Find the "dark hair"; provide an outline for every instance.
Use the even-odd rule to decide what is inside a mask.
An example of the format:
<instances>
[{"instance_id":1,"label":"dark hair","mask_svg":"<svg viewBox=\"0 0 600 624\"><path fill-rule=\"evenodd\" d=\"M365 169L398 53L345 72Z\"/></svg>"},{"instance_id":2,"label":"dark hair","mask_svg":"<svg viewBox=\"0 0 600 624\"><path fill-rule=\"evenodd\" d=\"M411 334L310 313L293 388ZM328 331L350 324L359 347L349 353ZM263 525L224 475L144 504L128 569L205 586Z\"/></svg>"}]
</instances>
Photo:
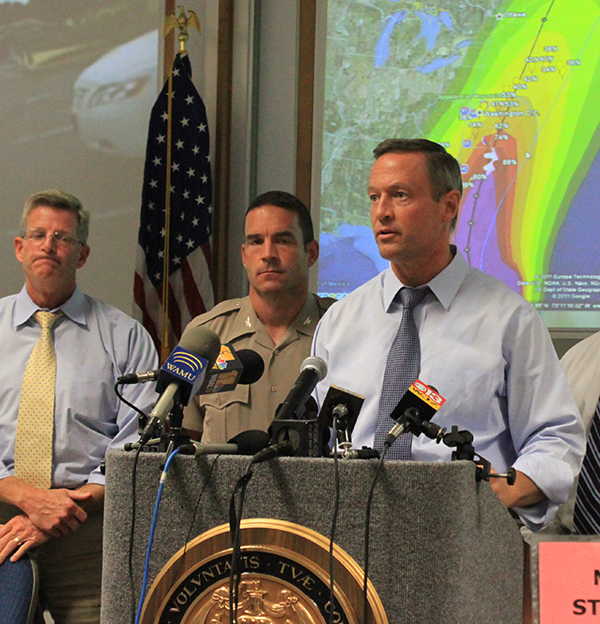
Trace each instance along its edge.
<instances>
[{"instance_id":1,"label":"dark hair","mask_svg":"<svg viewBox=\"0 0 600 624\"><path fill-rule=\"evenodd\" d=\"M62 191L54 189L44 191L33 194L26 200L21 219L21 237L26 235L27 221L29 214L34 208L41 207L48 207L57 210L65 210L74 214L77 218L76 237L79 242L85 245L89 234L90 213L81 203L76 197Z\"/></svg>"},{"instance_id":2,"label":"dark hair","mask_svg":"<svg viewBox=\"0 0 600 624\"><path fill-rule=\"evenodd\" d=\"M376 160L386 153L399 153L414 152L423 153L426 158L431 186L432 198L438 202L444 194L455 189L459 191L462 197L462 177L458 161L439 144L425 139L406 139L394 138L383 140L373 151Z\"/></svg>"},{"instance_id":3,"label":"dark hair","mask_svg":"<svg viewBox=\"0 0 600 624\"><path fill-rule=\"evenodd\" d=\"M305 246L310 242L314 240L314 234L313 225L310 212L305 204L299 199L293 195L284 191L270 191L260 195L253 200L245 212L246 217L251 210L268 205L271 205L296 213L298 219L298 223L301 229L303 238L303 245Z\"/></svg>"}]
</instances>

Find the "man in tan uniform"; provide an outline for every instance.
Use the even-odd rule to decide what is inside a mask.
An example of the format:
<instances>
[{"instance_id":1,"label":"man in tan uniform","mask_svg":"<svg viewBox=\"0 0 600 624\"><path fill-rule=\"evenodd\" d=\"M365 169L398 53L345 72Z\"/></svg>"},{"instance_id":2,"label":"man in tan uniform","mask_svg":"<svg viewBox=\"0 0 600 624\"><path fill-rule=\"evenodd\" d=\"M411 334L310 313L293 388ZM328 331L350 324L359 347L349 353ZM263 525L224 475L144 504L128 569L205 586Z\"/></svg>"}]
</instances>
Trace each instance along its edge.
<instances>
[{"instance_id":1,"label":"man in tan uniform","mask_svg":"<svg viewBox=\"0 0 600 624\"><path fill-rule=\"evenodd\" d=\"M308 271L318 258L319 246L314 237L312 221L307 207L296 197L286 192L272 191L259 196L250 204L245 217L245 240L240 251L250 284L248 297L224 301L210 311L194 319L189 325L204 325L216 332L223 343L231 343L235 349L252 349L261 355L265 364L265 372L259 381L251 385L238 385L233 391L196 397L185 410L184 426L193 437L200 437L204 443L224 443L242 431L253 429L267 430L279 405L285 398L299 374L302 361L309 356L312 339L318 321L334 300L320 298L308 291Z\"/></svg>"}]
</instances>

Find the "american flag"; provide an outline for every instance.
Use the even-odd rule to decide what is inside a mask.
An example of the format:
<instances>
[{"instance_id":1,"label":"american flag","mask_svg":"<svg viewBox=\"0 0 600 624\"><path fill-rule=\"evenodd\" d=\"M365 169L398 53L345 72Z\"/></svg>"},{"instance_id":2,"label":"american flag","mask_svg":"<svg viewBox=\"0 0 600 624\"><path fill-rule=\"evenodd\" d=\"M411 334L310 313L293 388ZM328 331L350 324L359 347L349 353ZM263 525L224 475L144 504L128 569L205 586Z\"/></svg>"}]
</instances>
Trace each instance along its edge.
<instances>
[{"instance_id":1,"label":"american flag","mask_svg":"<svg viewBox=\"0 0 600 624\"><path fill-rule=\"evenodd\" d=\"M134 290L134 315L150 333L159 353L168 353L179 339L188 321L215 305L210 273L211 261L210 237L212 228L212 188L209 149L209 135L205 107L191 80L191 66L188 56L177 54L172 67L171 138L169 142L169 81L166 82L152 110L147 144ZM168 344L163 344L163 278L165 271L165 257L168 257ZM169 176L170 192L170 220L166 220L166 190Z\"/></svg>"}]
</instances>

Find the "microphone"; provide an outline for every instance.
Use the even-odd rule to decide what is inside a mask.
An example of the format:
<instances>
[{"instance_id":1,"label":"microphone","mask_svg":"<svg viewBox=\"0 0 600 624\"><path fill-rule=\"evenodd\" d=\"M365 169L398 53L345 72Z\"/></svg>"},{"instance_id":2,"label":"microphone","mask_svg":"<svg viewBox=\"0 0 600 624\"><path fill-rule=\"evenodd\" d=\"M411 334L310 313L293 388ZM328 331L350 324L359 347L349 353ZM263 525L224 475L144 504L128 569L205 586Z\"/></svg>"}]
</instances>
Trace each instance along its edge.
<instances>
[{"instance_id":1,"label":"microphone","mask_svg":"<svg viewBox=\"0 0 600 624\"><path fill-rule=\"evenodd\" d=\"M329 389L326 396L319 416L328 427L333 427L334 422L334 418L337 419L338 439L341 447L347 450L352 446L351 434L353 430L359 413L366 397L333 385Z\"/></svg>"},{"instance_id":2,"label":"microphone","mask_svg":"<svg viewBox=\"0 0 600 624\"><path fill-rule=\"evenodd\" d=\"M275 415L274 420L289 420L297 418L296 412L303 407L319 381L320 381L327 375L327 367L324 361L318 357L308 357L302 362L300 374L286 398L277 410Z\"/></svg>"},{"instance_id":3,"label":"microphone","mask_svg":"<svg viewBox=\"0 0 600 624\"><path fill-rule=\"evenodd\" d=\"M410 387L390 414L390 418L396 421L386 438L385 445L389 448L399 436L406 432L411 432L417 436L423 433L439 442L445 431L429 421L446 400L434 388L428 386L417 379Z\"/></svg>"},{"instance_id":4,"label":"microphone","mask_svg":"<svg viewBox=\"0 0 600 624\"><path fill-rule=\"evenodd\" d=\"M179 451L183 454L196 456L207 454L223 454L254 455L266 447L269 441L269 436L265 431L259 430L248 430L240 433L224 444L205 444L194 441L184 444L179 447Z\"/></svg>"},{"instance_id":5,"label":"microphone","mask_svg":"<svg viewBox=\"0 0 600 624\"><path fill-rule=\"evenodd\" d=\"M198 394L207 394L232 390L239 384L251 384L257 382L264 372L264 362L261 356L251 349L242 349L236 352L231 345L221 345L219 356L211 369L207 372L203 386ZM117 380L117 384L134 384L151 382L159 379L161 369L131 373L121 376Z\"/></svg>"},{"instance_id":6,"label":"microphone","mask_svg":"<svg viewBox=\"0 0 600 624\"><path fill-rule=\"evenodd\" d=\"M214 365L207 373L203 385L198 393L202 395L233 390L239 384L250 384L258 381L262 375L265 367L263 359L259 354L250 349L243 349L237 351L228 343L222 345L217 359Z\"/></svg>"},{"instance_id":7,"label":"microphone","mask_svg":"<svg viewBox=\"0 0 600 624\"><path fill-rule=\"evenodd\" d=\"M265 368L264 360L257 352L250 349L242 349L237 352L237 354L243 365L243 369L240 377L238 383L248 385L253 384L261 378L264 372Z\"/></svg>"},{"instance_id":8,"label":"microphone","mask_svg":"<svg viewBox=\"0 0 600 624\"><path fill-rule=\"evenodd\" d=\"M148 423L142 434L140 442L143 447L151 437L158 425L165 420L175 404L186 405L190 396L194 394L202 384L207 370L211 368L218 356L221 345L219 338L213 331L205 327L196 326L185 330L178 344L162 366L157 383L157 392L163 392L150 414Z\"/></svg>"}]
</instances>

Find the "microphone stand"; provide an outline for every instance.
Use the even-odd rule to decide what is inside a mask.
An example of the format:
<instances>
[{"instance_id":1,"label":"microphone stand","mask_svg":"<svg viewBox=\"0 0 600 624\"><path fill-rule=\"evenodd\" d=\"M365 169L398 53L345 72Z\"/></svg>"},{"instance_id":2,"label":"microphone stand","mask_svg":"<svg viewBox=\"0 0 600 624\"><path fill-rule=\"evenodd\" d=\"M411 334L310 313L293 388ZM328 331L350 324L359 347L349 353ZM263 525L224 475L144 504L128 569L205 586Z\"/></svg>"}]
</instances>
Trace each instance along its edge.
<instances>
[{"instance_id":1,"label":"microphone stand","mask_svg":"<svg viewBox=\"0 0 600 624\"><path fill-rule=\"evenodd\" d=\"M142 440L132 443L127 443L124 447L126 451L137 450L160 452L165 452L165 458L168 458L174 450L179 449L180 454L194 454L194 447L190 444L191 440L183 431L182 423L184 405L176 401L168 415L168 430L161 434L160 429L153 434L159 436L149 439L146 443Z\"/></svg>"},{"instance_id":2,"label":"microphone stand","mask_svg":"<svg viewBox=\"0 0 600 624\"><path fill-rule=\"evenodd\" d=\"M194 454L195 450L188 435L183 432L183 413L184 405L178 401L173 407L168 417L169 427L168 431L163 435L168 442L165 458L168 458L174 450L179 449L181 454Z\"/></svg>"},{"instance_id":3,"label":"microphone stand","mask_svg":"<svg viewBox=\"0 0 600 624\"><path fill-rule=\"evenodd\" d=\"M416 436L423 434L439 444L442 440L446 446L457 449L452 452L451 461L465 460L474 462L476 466L476 481L484 480L489 482L490 478L501 478L506 479L508 485L514 485L516 478L516 470L511 467L504 473L496 473L491 471L491 463L475 451L473 444L474 436L470 431L466 430L459 431L457 426L453 425L450 432L434 423L420 418L419 410L415 408L408 408L402 417L402 423L405 427L404 431L412 433Z\"/></svg>"},{"instance_id":4,"label":"microphone stand","mask_svg":"<svg viewBox=\"0 0 600 624\"><path fill-rule=\"evenodd\" d=\"M459 431L457 426L452 426L450 433L446 433L443 437L444 444L449 447L457 449L452 452L451 461L465 460L472 461L476 464L476 481L484 480L489 482L490 478L501 478L506 479L508 485L514 485L516 478L516 470L511 466L504 474L496 473L491 471L491 463L480 455L476 453L472 443L474 438L473 434L467 430L463 430Z\"/></svg>"}]
</instances>

